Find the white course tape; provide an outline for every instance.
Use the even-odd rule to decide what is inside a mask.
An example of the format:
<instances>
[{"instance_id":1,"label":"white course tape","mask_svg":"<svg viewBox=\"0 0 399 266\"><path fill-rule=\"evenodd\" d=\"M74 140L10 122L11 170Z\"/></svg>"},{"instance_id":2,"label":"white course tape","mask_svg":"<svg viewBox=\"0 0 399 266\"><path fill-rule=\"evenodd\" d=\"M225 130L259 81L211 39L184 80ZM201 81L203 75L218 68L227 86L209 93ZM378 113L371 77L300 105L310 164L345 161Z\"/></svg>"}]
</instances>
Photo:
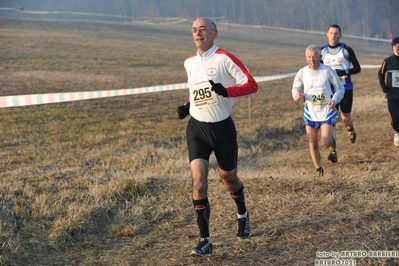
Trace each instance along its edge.
<instances>
[{"instance_id":1,"label":"white course tape","mask_svg":"<svg viewBox=\"0 0 399 266\"><path fill-rule=\"evenodd\" d=\"M182 89L188 88L187 83L180 83L176 84L172 84L157 86L144 87L140 88L122 89L116 90L96 91L74 92L57 93L39 94L22 95L8 96L0 96L0 108L23 106L53 103L66 102L101 98L119 96L138 94L154 92L166 91Z\"/></svg>"},{"instance_id":2,"label":"white course tape","mask_svg":"<svg viewBox=\"0 0 399 266\"><path fill-rule=\"evenodd\" d=\"M176 90L189 88L187 83L177 83L175 84L170 84L164 85L135 88L114 90L98 91L71 92L59 93L37 94L6 96L0 96L0 108L24 106L44 104L54 103L75 101L93 99L129 95ZM268 76L260 76L254 77L255 81L260 82L281 79L293 76L298 72L292 72L283 74ZM378 68L378 65L365 65L361 68Z\"/></svg>"}]
</instances>

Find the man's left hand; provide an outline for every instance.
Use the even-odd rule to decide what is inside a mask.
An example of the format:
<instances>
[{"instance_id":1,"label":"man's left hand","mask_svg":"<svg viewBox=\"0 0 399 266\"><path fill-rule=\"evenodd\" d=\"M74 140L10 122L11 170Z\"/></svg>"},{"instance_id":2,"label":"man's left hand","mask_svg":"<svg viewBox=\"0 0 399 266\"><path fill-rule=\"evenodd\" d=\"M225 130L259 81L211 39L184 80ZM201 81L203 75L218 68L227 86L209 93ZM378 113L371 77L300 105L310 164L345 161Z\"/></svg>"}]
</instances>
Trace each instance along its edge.
<instances>
[{"instance_id":1,"label":"man's left hand","mask_svg":"<svg viewBox=\"0 0 399 266\"><path fill-rule=\"evenodd\" d=\"M329 110L334 111L336 109L336 105L334 101L332 101L332 100L328 102L328 106Z\"/></svg>"},{"instance_id":2,"label":"man's left hand","mask_svg":"<svg viewBox=\"0 0 399 266\"><path fill-rule=\"evenodd\" d=\"M345 70L339 69L335 69L336 72L339 77L341 77L347 75Z\"/></svg>"},{"instance_id":3,"label":"man's left hand","mask_svg":"<svg viewBox=\"0 0 399 266\"><path fill-rule=\"evenodd\" d=\"M211 80L209 80L209 81L212 86L211 90L218 94L219 95L224 96L222 97L226 97L228 96L227 89L220 83L216 83L216 84Z\"/></svg>"}]
</instances>

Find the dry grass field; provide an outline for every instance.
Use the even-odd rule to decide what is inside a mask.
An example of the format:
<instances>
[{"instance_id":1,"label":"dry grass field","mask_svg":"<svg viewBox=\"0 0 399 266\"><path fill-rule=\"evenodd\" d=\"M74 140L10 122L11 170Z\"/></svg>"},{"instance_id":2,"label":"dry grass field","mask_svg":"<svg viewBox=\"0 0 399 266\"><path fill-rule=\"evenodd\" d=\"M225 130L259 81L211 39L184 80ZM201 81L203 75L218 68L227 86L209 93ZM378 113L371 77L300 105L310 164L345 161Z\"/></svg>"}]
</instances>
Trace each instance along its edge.
<instances>
[{"instance_id":1,"label":"dry grass field","mask_svg":"<svg viewBox=\"0 0 399 266\"><path fill-rule=\"evenodd\" d=\"M252 235L247 241L236 240L235 204L218 179L216 162L212 156L210 173L211 231L214 253L203 258L191 258L188 253L198 242L198 230L195 223L191 199L191 183L185 137L186 120L177 120L176 108L188 97L186 90L153 93L53 104L0 109L0 265L306 265L314 265L320 251L399 251L399 186L398 169L399 149L393 145L393 132L390 126L384 96L378 85L376 69L363 69L361 73L353 77L355 85L353 116L358 136L356 144L351 144L341 123L337 127L338 164L332 164L327 161L328 150L322 150L325 177L318 179L313 178L314 171L302 122L302 103L294 102L291 96L292 78L259 83L260 92L250 98L237 99L232 114L237 126L239 137L239 175L246 187L247 206L251 215ZM191 21L176 23L118 24L0 19L0 96L38 93L105 90L185 82L184 59L196 51L190 33ZM326 36L220 24L217 44L238 56L250 69L254 76L271 75L296 71L306 64L304 50L310 43L321 45L326 42ZM388 43L378 45L343 37L342 41L353 47L361 64L379 65L392 51ZM367 256L353 259L359 265L399 265L399 258L374 258Z\"/></svg>"}]
</instances>

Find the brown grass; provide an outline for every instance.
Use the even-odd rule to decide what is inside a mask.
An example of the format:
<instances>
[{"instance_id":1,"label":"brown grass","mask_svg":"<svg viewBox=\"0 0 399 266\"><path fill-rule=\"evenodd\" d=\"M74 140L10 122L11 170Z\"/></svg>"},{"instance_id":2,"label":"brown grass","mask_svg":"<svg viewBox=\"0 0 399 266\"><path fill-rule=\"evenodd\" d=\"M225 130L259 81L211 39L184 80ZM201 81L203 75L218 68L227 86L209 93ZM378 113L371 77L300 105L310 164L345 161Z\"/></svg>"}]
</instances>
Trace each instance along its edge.
<instances>
[{"instance_id":1,"label":"brown grass","mask_svg":"<svg viewBox=\"0 0 399 266\"><path fill-rule=\"evenodd\" d=\"M324 160L325 176L319 179L312 178L313 168L302 121L302 105L293 101L290 94L292 78L260 83L260 92L250 99L250 117L247 98L237 99L233 113L239 135L239 174L246 187L248 209L251 213L252 237L245 241L236 241L235 204L219 182L216 163L212 156L210 169L211 235L215 247L213 255L196 260L187 255L199 239L191 201L191 184L185 140L185 122L177 119L176 108L187 98L187 91L164 92L66 103L1 109L0 176L0 265L306 265L314 265L317 251L370 250L398 250L398 149L394 147L384 98L378 86L376 69L363 69L361 74L354 76L355 96L353 114L359 141L351 145L341 124L337 125L339 164L333 165ZM185 82L186 78L182 63L195 49L189 32L190 22L173 25L153 24L116 24L73 22L0 20L0 75L2 95L115 89ZM254 76L269 75L296 71L305 64L304 51L307 44L325 44L325 36L219 25L220 33L217 44L237 55L251 70ZM342 39L354 48L361 64L378 64L391 53L389 44L374 45L353 39ZM356 265L398 265L398 259L359 258ZM328 151L322 150L324 159Z\"/></svg>"}]
</instances>

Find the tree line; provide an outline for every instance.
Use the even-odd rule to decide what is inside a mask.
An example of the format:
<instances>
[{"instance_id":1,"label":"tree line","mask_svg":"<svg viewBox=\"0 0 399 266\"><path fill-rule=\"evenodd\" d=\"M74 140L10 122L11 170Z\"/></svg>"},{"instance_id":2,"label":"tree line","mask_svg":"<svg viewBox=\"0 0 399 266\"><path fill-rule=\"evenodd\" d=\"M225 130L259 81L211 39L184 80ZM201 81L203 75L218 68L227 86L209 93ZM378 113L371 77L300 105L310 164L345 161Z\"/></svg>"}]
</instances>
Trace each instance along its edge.
<instances>
[{"instance_id":1,"label":"tree line","mask_svg":"<svg viewBox=\"0 0 399 266\"><path fill-rule=\"evenodd\" d=\"M150 17L185 18L192 19L201 16L206 16L224 22L281 27L317 31L326 31L329 25L334 24L340 25L344 34L372 37L389 38L390 34L399 36L399 0L337 0L333 1L321 0L303 0L299 1L291 0L205 0L118 0L111 1L103 0L36 0L27 2L25 6L26 10L36 10L84 12L107 14L116 16L102 17L102 19L116 19L126 21L140 20ZM1 7L19 6L22 0L2 0Z\"/></svg>"}]
</instances>

